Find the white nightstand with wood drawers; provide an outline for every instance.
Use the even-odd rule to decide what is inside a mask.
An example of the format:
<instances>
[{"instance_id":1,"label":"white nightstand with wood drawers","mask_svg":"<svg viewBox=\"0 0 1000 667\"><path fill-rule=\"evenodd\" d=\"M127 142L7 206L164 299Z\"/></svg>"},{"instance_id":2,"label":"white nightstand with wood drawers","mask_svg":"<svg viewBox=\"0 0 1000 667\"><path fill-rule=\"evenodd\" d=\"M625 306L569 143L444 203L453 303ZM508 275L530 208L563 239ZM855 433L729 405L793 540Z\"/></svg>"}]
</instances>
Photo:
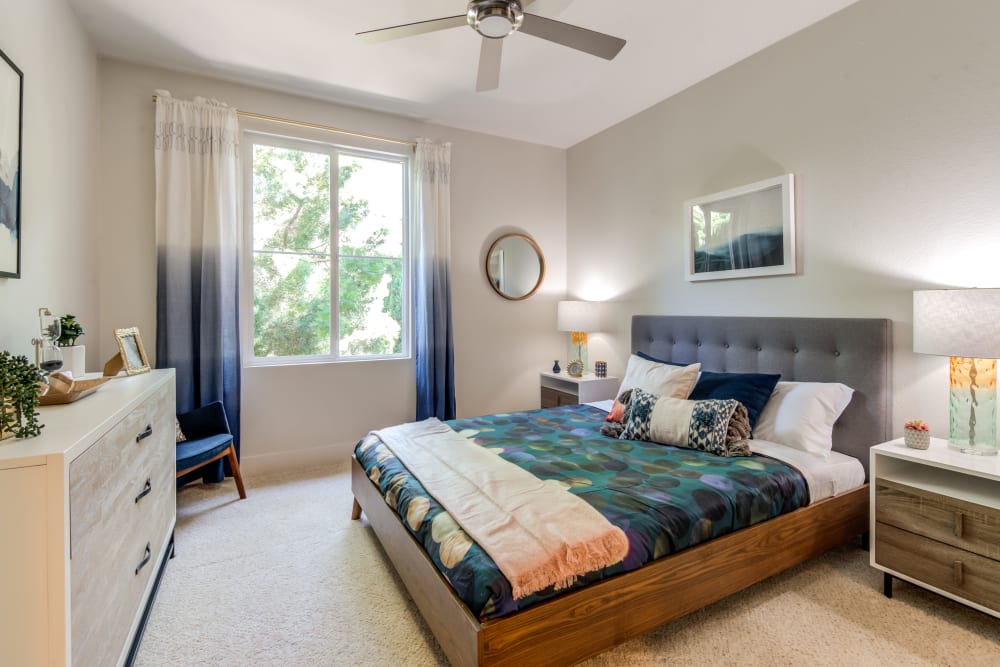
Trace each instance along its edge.
<instances>
[{"instance_id":1,"label":"white nightstand with wood drawers","mask_svg":"<svg viewBox=\"0 0 1000 667\"><path fill-rule=\"evenodd\" d=\"M871 503L871 565L884 572L884 593L892 597L892 578L897 577L1000 618L1000 458L964 454L949 448L944 440L932 438L929 450L907 448L901 439L875 446L870 451Z\"/></svg>"},{"instance_id":2,"label":"white nightstand with wood drawers","mask_svg":"<svg viewBox=\"0 0 1000 667\"><path fill-rule=\"evenodd\" d=\"M564 372L556 373L546 371L540 373L540 386L541 408L547 408L579 404L610 399L614 399L620 383L619 379L614 377L598 378L593 374L588 373L576 379Z\"/></svg>"}]
</instances>

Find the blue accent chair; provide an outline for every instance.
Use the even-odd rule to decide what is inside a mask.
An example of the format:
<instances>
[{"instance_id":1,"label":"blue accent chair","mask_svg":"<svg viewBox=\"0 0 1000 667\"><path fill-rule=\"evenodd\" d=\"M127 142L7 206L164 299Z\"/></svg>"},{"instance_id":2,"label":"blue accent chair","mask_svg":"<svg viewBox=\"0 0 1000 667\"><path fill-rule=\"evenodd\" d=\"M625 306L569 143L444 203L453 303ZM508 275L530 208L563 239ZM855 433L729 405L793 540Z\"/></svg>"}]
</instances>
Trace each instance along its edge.
<instances>
[{"instance_id":1,"label":"blue accent chair","mask_svg":"<svg viewBox=\"0 0 1000 667\"><path fill-rule=\"evenodd\" d=\"M176 476L180 477L214 461L227 457L236 483L240 498L245 499L246 495L231 433L222 403L216 401L185 414L177 415L177 419L187 440L176 444Z\"/></svg>"}]
</instances>

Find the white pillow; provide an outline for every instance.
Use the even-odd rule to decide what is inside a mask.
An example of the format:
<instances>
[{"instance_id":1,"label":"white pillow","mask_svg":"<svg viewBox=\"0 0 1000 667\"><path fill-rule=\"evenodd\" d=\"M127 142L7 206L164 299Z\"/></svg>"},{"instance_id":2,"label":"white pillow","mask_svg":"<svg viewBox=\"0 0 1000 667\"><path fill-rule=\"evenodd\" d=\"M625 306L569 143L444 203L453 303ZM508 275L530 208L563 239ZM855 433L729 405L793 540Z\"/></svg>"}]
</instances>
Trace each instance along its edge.
<instances>
[{"instance_id":1,"label":"white pillow","mask_svg":"<svg viewBox=\"0 0 1000 667\"><path fill-rule=\"evenodd\" d=\"M633 354L630 356L624 378L619 388L617 396L626 390L638 387L648 392L661 396L668 396L682 399L686 399L697 381L701 363L696 363L686 366L676 366L650 361Z\"/></svg>"},{"instance_id":2,"label":"white pillow","mask_svg":"<svg viewBox=\"0 0 1000 667\"><path fill-rule=\"evenodd\" d=\"M761 412L753 433L754 438L774 442L827 458L832 448L832 432L834 424L850 402L854 389L840 383L798 382L778 382L771 396Z\"/></svg>"}]
</instances>

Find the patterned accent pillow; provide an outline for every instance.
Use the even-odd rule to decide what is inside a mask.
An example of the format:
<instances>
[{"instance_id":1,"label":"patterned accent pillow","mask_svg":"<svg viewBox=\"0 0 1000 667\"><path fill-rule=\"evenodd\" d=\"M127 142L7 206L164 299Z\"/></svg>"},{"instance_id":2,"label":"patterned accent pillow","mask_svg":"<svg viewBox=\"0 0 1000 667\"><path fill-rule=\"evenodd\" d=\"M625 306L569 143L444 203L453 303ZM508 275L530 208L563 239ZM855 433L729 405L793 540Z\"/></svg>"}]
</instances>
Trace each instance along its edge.
<instances>
[{"instance_id":1,"label":"patterned accent pillow","mask_svg":"<svg viewBox=\"0 0 1000 667\"><path fill-rule=\"evenodd\" d=\"M703 451L720 456L749 456L751 452L748 440L750 432L747 410L740 402L733 399L717 399L693 401L652 394L641 389L634 389L632 396L632 402L625 419L621 439L643 440Z\"/></svg>"},{"instance_id":2,"label":"patterned accent pillow","mask_svg":"<svg viewBox=\"0 0 1000 667\"><path fill-rule=\"evenodd\" d=\"M175 415L175 441L178 443L186 441L186 437L182 430L178 420Z\"/></svg>"}]
</instances>

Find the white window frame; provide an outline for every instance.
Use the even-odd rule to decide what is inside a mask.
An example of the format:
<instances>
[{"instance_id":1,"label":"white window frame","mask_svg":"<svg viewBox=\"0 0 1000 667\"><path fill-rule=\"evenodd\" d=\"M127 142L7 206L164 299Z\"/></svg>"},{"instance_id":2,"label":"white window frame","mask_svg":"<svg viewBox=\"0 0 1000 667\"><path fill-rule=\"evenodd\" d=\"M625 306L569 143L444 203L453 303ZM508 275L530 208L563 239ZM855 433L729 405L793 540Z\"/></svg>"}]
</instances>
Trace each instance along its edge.
<instances>
[{"instance_id":1,"label":"white window frame","mask_svg":"<svg viewBox=\"0 0 1000 667\"><path fill-rule=\"evenodd\" d=\"M411 207L412 151L402 153L398 148L380 149L367 146L353 146L310 138L310 130L304 128L302 133L274 133L256 129L243 129L242 134L241 158L243 162L244 199L240 256L240 335L243 367L340 363L359 363L382 360L411 358L413 330L412 295L413 268L411 253ZM254 354L253 265L254 250L253 243L253 147L258 144L328 154L331 160L331 180L339 178L340 156L380 159L401 164L404 176L401 185L403 240L402 254L403 296L401 329L402 349L400 353L380 355L344 356L340 355L339 306L339 188L334 180L330 187L331 247L331 353L323 355L298 355L274 357L259 357Z\"/></svg>"}]
</instances>

